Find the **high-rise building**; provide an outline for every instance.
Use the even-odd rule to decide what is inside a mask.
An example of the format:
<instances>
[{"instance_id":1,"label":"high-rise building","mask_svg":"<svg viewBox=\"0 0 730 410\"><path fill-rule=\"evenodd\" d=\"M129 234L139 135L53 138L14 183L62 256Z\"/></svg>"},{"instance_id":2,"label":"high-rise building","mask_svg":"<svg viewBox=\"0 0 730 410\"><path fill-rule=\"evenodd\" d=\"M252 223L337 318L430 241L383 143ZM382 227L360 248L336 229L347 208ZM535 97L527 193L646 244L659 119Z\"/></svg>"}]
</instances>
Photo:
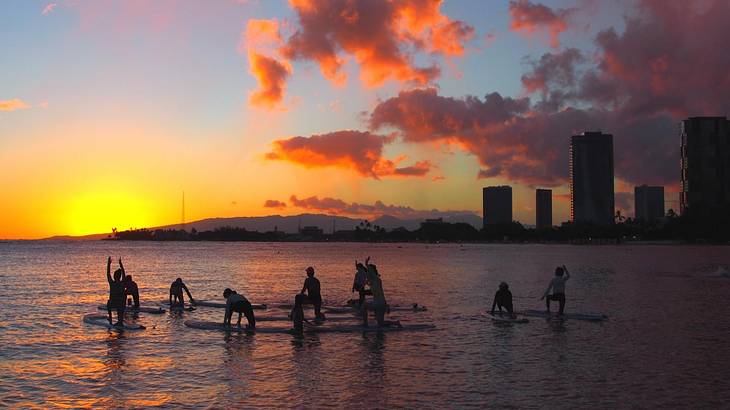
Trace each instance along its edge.
<instances>
[{"instance_id":1,"label":"high-rise building","mask_svg":"<svg viewBox=\"0 0 730 410\"><path fill-rule=\"evenodd\" d=\"M664 186L651 186L643 185L634 187L635 211L635 219L647 222L653 222L661 219L664 215L665 210L664 203Z\"/></svg>"},{"instance_id":2,"label":"high-rise building","mask_svg":"<svg viewBox=\"0 0 730 410\"><path fill-rule=\"evenodd\" d=\"M548 228L552 226L552 190L546 189L536 189L536 228L540 229L543 228Z\"/></svg>"},{"instance_id":3,"label":"high-rise building","mask_svg":"<svg viewBox=\"0 0 730 410\"><path fill-rule=\"evenodd\" d=\"M687 209L715 209L730 205L730 122L724 117L691 117L682 121L680 126L681 140L681 179L680 210L683 215Z\"/></svg>"},{"instance_id":4,"label":"high-rise building","mask_svg":"<svg viewBox=\"0 0 730 410\"><path fill-rule=\"evenodd\" d=\"M614 168L612 135L599 132L584 132L582 135L571 136L570 153L571 220L576 223L591 223L601 225L608 225L614 223Z\"/></svg>"},{"instance_id":5,"label":"high-rise building","mask_svg":"<svg viewBox=\"0 0 730 410\"><path fill-rule=\"evenodd\" d=\"M512 222L512 188L509 186L492 186L483 188L483 221L484 227L495 224L508 223Z\"/></svg>"}]
</instances>

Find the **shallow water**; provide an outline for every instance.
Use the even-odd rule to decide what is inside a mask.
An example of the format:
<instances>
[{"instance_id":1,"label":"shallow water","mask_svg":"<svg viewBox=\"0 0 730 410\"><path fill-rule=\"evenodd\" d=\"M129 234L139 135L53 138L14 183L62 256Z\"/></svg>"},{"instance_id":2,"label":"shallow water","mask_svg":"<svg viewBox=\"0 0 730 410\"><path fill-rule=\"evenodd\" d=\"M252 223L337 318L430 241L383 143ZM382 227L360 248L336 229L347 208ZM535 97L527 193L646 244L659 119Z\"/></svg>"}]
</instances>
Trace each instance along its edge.
<instances>
[{"instance_id":1,"label":"shallow water","mask_svg":"<svg viewBox=\"0 0 730 410\"><path fill-rule=\"evenodd\" d=\"M730 279L716 272L730 266L730 248L682 246L441 245L408 244L238 243L127 243L101 242L0 242L0 406L26 407L320 407L534 407L671 407L676 408L725 407L730 400ZM313 265L322 283L325 304L336 305L350 298L354 259L371 255L382 275L390 304L422 303L430 308L426 313L397 313L403 323L434 323L437 330L413 333L357 334L311 334L300 338L283 334L232 335L184 327L183 320L222 320L223 310L202 307L194 312L158 315L141 314L139 320L148 330L122 333L82 323L84 313L101 313L95 307L107 300L106 256L121 257L139 285L143 305L159 305L175 277L183 277L197 299L214 299L226 286L239 290L253 302L291 303L304 278L304 267ZM489 308L499 280L509 281L517 309L542 308L539 299L557 264L566 264L573 276L567 284L568 312L605 312L610 320L600 323L576 321L552 322L533 317L528 324L495 325L479 313ZM283 326L285 322L260 322L258 326Z\"/></svg>"}]
</instances>

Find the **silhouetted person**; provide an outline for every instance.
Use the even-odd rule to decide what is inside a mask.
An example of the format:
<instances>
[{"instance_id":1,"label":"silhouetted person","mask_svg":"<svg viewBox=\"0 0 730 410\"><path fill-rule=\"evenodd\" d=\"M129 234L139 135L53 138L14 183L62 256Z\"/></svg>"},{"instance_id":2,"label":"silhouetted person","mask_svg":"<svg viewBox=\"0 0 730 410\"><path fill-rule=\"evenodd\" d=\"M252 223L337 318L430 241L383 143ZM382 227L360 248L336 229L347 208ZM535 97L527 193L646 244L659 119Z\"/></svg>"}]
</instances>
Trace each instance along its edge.
<instances>
[{"instance_id":1,"label":"silhouetted person","mask_svg":"<svg viewBox=\"0 0 730 410\"><path fill-rule=\"evenodd\" d=\"M119 266L121 267L114 272L114 277L112 280L111 271L111 257L109 257L107 263L107 270L106 274L110 289L109 298L107 303L108 319L110 326L112 323L112 310L117 310L117 322L113 325L118 326L123 326L123 321L125 309L125 285L124 280L125 274L121 258L119 260Z\"/></svg>"},{"instance_id":2,"label":"silhouetted person","mask_svg":"<svg viewBox=\"0 0 730 410\"><path fill-rule=\"evenodd\" d=\"M139 309L140 305L139 300L139 292L137 283L132 279L132 275L126 275L124 279L125 291L125 297L132 296L134 302L132 307L135 309Z\"/></svg>"},{"instance_id":3,"label":"silhouetted person","mask_svg":"<svg viewBox=\"0 0 730 410\"><path fill-rule=\"evenodd\" d=\"M558 314L561 315L564 313L565 301L565 282L570 278L570 274L564 264L562 267L557 267L555 270L555 277L550 281L549 285L541 299L545 299L546 301L547 312L550 313L550 301L559 301L559 310Z\"/></svg>"},{"instance_id":4,"label":"silhouetted person","mask_svg":"<svg viewBox=\"0 0 730 410\"><path fill-rule=\"evenodd\" d=\"M184 308L184 304L183 289L187 294L191 304L195 304L194 298L192 296L187 287L184 283L181 278L177 278L170 286L169 297L169 302L170 306L179 306Z\"/></svg>"},{"instance_id":5,"label":"silhouetted person","mask_svg":"<svg viewBox=\"0 0 730 410\"><path fill-rule=\"evenodd\" d=\"M358 306L361 310L365 302L365 295L372 295L372 292L368 289L365 288L367 281L367 268L363 264L356 261L355 263L356 271L354 278L352 289L352 292L358 291L359 295Z\"/></svg>"},{"instance_id":6,"label":"silhouetted person","mask_svg":"<svg viewBox=\"0 0 730 410\"><path fill-rule=\"evenodd\" d=\"M304 295L300 294L295 295L295 300L293 308L290 314L290 317L292 321L293 329L297 333L302 333L306 319L304 317L303 303L304 299Z\"/></svg>"},{"instance_id":7,"label":"silhouetted person","mask_svg":"<svg viewBox=\"0 0 730 410\"><path fill-rule=\"evenodd\" d=\"M307 277L304 282L303 287L300 293L304 294L306 290L307 299L314 307L316 318L321 319L325 316L321 313L322 301L320 285L320 281L314 277L315 272L313 267L309 266L306 270Z\"/></svg>"},{"instance_id":8,"label":"silhouetted person","mask_svg":"<svg viewBox=\"0 0 730 410\"><path fill-rule=\"evenodd\" d=\"M246 316L248 324L247 328L254 329L255 327L255 318L251 303L243 296L228 288L223 291L223 296L226 300L226 306L223 326L231 326L231 319L233 312L238 312L237 326L240 327L242 315Z\"/></svg>"},{"instance_id":9,"label":"silhouetted person","mask_svg":"<svg viewBox=\"0 0 730 410\"><path fill-rule=\"evenodd\" d=\"M400 321L385 321L384 317L386 313L389 313L389 307L386 301L384 294L382 282L378 271L376 265L372 264L369 264L369 256L366 260L368 280L370 284L373 297L373 305L372 305L378 326L378 327L393 326L400 326ZM368 320L367 309L363 309L363 324L366 328L368 325Z\"/></svg>"},{"instance_id":10,"label":"silhouetted person","mask_svg":"<svg viewBox=\"0 0 730 410\"><path fill-rule=\"evenodd\" d=\"M499 286L499 290L495 294L493 304L491 308L491 314L494 314L495 310L495 306L498 307L500 314L503 308L511 315L513 315L513 304L512 295L510 291L507 283L501 282Z\"/></svg>"}]
</instances>

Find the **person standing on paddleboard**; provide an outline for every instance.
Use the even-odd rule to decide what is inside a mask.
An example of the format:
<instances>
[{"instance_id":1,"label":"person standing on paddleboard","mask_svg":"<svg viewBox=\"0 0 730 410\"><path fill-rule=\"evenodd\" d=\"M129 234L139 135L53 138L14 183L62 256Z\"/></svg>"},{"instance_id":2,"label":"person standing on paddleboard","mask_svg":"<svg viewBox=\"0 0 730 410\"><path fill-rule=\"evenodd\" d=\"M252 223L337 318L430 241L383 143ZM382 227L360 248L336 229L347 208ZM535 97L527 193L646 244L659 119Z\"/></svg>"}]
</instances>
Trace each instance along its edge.
<instances>
[{"instance_id":1,"label":"person standing on paddleboard","mask_svg":"<svg viewBox=\"0 0 730 410\"><path fill-rule=\"evenodd\" d=\"M309 266L306 270L307 277L304 282L303 287L300 294L304 295L305 291L309 302L313 304L315 312L315 317L322 320L324 316L321 312L322 302L320 281L314 277L315 272L313 267Z\"/></svg>"},{"instance_id":2,"label":"person standing on paddleboard","mask_svg":"<svg viewBox=\"0 0 730 410\"><path fill-rule=\"evenodd\" d=\"M112 310L116 310L118 321L113 325L118 326L123 326L123 322L125 307L125 284L124 282L125 274L121 258L119 260L119 266L121 267L114 272L114 277L111 276L111 265L112 261L111 257L108 257L106 274L110 289L109 298L107 303L108 319L110 326L112 323Z\"/></svg>"},{"instance_id":3,"label":"person standing on paddleboard","mask_svg":"<svg viewBox=\"0 0 730 410\"><path fill-rule=\"evenodd\" d=\"M367 268L361 263L355 261L356 272L355 275L352 288L352 292L358 291L359 294L358 307L363 310L366 295L372 295L372 292L370 290L365 288L367 281Z\"/></svg>"},{"instance_id":4,"label":"person standing on paddleboard","mask_svg":"<svg viewBox=\"0 0 730 410\"><path fill-rule=\"evenodd\" d=\"M250 302L245 297L230 289L226 288L223 293L223 296L226 300L226 306L223 326L231 326L231 319L233 312L238 312L237 326L240 327L242 314L246 316L248 324L247 328L255 329L255 318L252 306Z\"/></svg>"},{"instance_id":5,"label":"person standing on paddleboard","mask_svg":"<svg viewBox=\"0 0 730 410\"><path fill-rule=\"evenodd\" d=\"M570 274L564 264L562 267L557 267L555 270L555 277L550 282L548 287L540 300L546 299L547 312L550 313L550 301L559 301L559 315L563 315L566 300L565 297L565 282L570 278Z\"/></svg>"},{"instance_id":6,"label":"person standing on paddleboard","mask_svg":"<svg viewBox=\"0 0 730 410\"><path fill-rule=\"evenodd\" d=\"M170 306L179 306L184 308L184 304L183 289L187 294L192 305L196 303L187 287L184 283L181 278L177 278L170 286L169 297L169 302Z\"/></svg>"},{"instance_id":7,"label":"person standing on paddleboard","mask_svg":"<svg viewBox=\"0 0 730 410\"><path fill-rule=\"evenodd\" d=\"M370 258L368 257L365 263L367 266L368 281L370 284L373 297L373 308L378 326L378 327L393 326L401 326L400 321L386 321L384 318L385 314L390 312L389 307L385 298L381 279L378 271L376 265L369 263ZM368 318L367 309L363 309L363 326L368 327Z\"/></svg>"},{"instance_id":8,"label":"person standing on paddleboard","mask_svg":"<svg viewBox=\"0 0 730 410\"><path fill-rule=\"evenodd\" d=\"M495 311L495 306L498 307L500 313L502 312L503 306L510 316L514 316L513 307L512 295L506 282L501 282L499 286L499 290L495 294L493 304L491 308L491 314L494 315Z\"/></svg>"}]
</instances>

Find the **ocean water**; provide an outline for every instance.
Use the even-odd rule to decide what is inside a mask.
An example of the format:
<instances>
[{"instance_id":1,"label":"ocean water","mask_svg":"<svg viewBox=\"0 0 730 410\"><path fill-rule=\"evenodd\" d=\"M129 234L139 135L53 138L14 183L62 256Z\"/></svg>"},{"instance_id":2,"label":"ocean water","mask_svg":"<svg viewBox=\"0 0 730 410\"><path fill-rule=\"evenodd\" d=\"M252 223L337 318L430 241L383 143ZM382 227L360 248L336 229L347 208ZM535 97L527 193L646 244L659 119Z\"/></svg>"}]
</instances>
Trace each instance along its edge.
<instances>
[{"instance_id":1,"label":"ocean water","mask_svg":"<svg viewBox=\"0 0 730 410\"><path fill-rule=\"evenodd\" d=\"M227 407L474 408L720 408L730 404L730 280L719 268L730 269L730 247L660 246L470 245L281 243L128 243L100 241L96 242L0 242L0 407L223 408ZM413 332L291 335L285 334L242 335L186 328L183 320L222 320L223 310L202 307L193 312L157 315L141 314L137 320L148 328L140 332L119 332L83 323L83 314L96 313L109 294L104 271L107 256L120 257L139 285L143 305L156 306L167 297L170 281L182 276L197 299L219 299L224 287L234 288L256 303L291 303L302 285L307 265L316 267L326 305L339 305L350 297L354 260L371 256L381 273L390 304L423 303L429 311L392 314L404 323L432 323L436 330ZM609 315L607 322L550 321L532 317L527 324L496 325L479 313L489 308L500 280L509 282L517 309L543 308L539 299L558 264L566 264L573 275L567 284L567 312L600 312ZM258 327L283 326L288 323L258 322ZM257 315L286 313L272 310Z\"/></svg>"}]
</instances>

